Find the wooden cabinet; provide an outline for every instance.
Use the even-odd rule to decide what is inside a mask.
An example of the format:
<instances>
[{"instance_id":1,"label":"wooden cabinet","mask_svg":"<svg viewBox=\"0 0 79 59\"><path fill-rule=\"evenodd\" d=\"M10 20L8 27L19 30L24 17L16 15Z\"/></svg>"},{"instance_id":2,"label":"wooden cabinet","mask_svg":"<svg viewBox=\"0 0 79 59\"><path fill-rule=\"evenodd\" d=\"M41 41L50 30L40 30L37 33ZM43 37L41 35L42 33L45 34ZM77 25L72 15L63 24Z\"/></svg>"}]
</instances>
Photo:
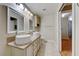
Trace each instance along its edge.
<instances>
[{"instance_id":1,"label":"wooden cabinet","mask_svg":"<svg viewBox=\"0 0 79 59\"><path fill-rule=\"evenodd\" d=\"M14 56L25 56L26 49L24 49L24 50L13 47L11 47L11 53L12 51L11 55Z\"/></svg>"},{"instance_id":2,"label":"wooden cabinet","mask_svg":"<svg viewBox=\"0 0 79 59\"><path fill-rule=\"evenodd\" d=\"M33 44L33 52L34 56L36 56L40 48L41 44L41 40L39 39L37 39Z\"/></svg>"},{"instance_id":3,"label":"wooden cabinet","mask_svg":"<svg viewBox=\"0 0 79 59\"><path fill-rule=\"evenodd\" d=\"M33 44L33 51L34 57L36 55L38 51L38 47L39 43L37 39Z\"/></svg>"},{"instance_id":4,"label":"wooden cabinet","mask_svg":"<svg viewBox=\"0 0 79 59\"><path fill-rule=\"evenodd\" d=\"M27 51L26 53L27 55L28 56L33 56L33 45L30 45L27 49L26 47Z\"/></svg>"},{"instance_id":5,"label":"wooden cabinet","mask_svg":"<svg viewBox=\"0 0 79 59\"><path fill-rule=\"evenodd\" d=\"M14 47L11 46L11 55L14 56L36 56L41 46L41 39L40 38L36 39L33 43L30 43L32 44L27 47L23 49Z\"/></svg>"},{"instance_id":6,"label":"wooden cabinet","mask_svg":"<svg viewBox=\"0 0 79 59\"><path fill-rule=\"evenodd\" d=\"M38 31L39 33L40 29L41 20L39 16L35 15L34 19L35 17L34 21L34 25L35 31Z\"/></svg>"},{"instance_id":7,"label":"wooden cabinet","mask_svg":"<svg viewBox=\"0 0 79 59\"><path fill-rule=\"evenodd\" d=\"M40 25L40 21L41 23L40 19L41 18L37 15L35 15L35 27L39 27Z\"/></svg>"},{"instance_id":8,"label":"wooden cabinet","mask_svg":"<svg viewBox=\"0 0 79 59\"><path fill-rule=\"evenodd\" d=\"M13 56L33 56L33 45L31 45L27 48L23 49L12 47L11 48L12 53L10 54Z\"/></svg>"}]
</instances>

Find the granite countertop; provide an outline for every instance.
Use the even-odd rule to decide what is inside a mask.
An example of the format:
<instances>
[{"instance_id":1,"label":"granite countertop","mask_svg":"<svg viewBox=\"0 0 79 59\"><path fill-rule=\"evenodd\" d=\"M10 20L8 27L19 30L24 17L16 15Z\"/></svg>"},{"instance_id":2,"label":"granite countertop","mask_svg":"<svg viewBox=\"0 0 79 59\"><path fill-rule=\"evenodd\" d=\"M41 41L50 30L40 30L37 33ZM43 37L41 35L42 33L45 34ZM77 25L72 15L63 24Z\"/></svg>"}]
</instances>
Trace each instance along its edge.
<instances>
[{"instance_id":1,"label":"granite countertop","mask_svg":"<svg viewBox=\"0 0 79 59\"><path fill-rule=\"evenodd\" d=\"M42 36L40 35L41 36L37 36L31 37L31 42L28 43L24 45L17 45L16 46L15 41L13 41L9 43L8 42L8 46L15 47L15 48L24 49L28 47L36 40Z\"/></svg>"}]
</instances>

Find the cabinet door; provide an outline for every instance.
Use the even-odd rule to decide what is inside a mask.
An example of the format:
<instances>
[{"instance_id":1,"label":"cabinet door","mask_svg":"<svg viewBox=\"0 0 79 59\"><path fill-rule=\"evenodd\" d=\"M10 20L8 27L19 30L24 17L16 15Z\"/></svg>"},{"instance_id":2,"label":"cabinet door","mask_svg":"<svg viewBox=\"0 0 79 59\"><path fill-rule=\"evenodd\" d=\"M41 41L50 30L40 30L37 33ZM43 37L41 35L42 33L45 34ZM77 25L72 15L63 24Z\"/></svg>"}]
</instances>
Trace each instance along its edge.
<instances>
[{"instance_id":1,"label":"cabinet door","mask_svg":"<svg viewBox=\"0 0 79 59\"><path fill-rule=\"evenodd\" d=\"M12 56L24 56L25 55L25 51L17 48L12 47Z\"/></svg>"},{"instance_id":2,"label":"cabinet door","mask_svg":"<svg viewBox=\"0 0 79 59\"><path fill-rule=\"evenodd\" d=\"M33 50L33 55L35 56L37 53L37 45L38 44L34 43Z\"/></svg>"},{"instance_id":3,"label":"cabinet door","mask_svg":"<svg viewBox=\"0 0 79 59\"><path fill-rule=\"evenodd\" d=\"M39 43L39 49L41 45L41 40L40 37L38 41Z\"/></svg>"},{"instance_id":4,"label":"cabinet door","mask_svg":"<svg viewBox=\"0 0 79 59\"><path fill-rule=\"evenodd\" d=\"M36 15L35 16L35 27L41 26L40 25L40 17Z\"/></svg>"},{"instance_id":5,"label":"cabinet door","mask_svg":"<svg viewBox=\"0 0 79 59\"><path fill-rule=\"evenodd\" d=\"M40 47L40 40L38 38L33 44L33 48L34 52L33 50L34 56L37 54Z\"/></svg>"},{"instance_id":6,"label":"cabinet door","mask_svg":"<svg viewBox=\"0 0 79 59\"><path fill-rule=\"evenodd\" d=\"M20 49L12 47L11 48L12 52L11 50L11 55L14 56L33 56L33 45L30 45L28 48L24 49Z\"/></svg>"},{"instance_id":7,"label":"cabinet door","mask_svg":"<svg viewBox=\"0 0 79 59\"><path fill-rule=\"evenodd\" d=\"M31 44L27 49L27 56L33 56L33 44Z\"/></svg>"}]
</instances>

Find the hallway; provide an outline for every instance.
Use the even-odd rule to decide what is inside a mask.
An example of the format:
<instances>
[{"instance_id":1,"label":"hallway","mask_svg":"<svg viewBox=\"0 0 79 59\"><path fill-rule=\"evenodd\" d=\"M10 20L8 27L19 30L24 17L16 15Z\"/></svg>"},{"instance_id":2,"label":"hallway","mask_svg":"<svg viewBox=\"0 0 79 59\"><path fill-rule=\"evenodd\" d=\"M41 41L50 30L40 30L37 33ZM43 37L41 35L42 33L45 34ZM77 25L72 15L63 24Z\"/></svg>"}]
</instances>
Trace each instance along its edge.
<instances>
[{"instance_id":1,"label":"hallway","mask_svg":"<svg viewBox=\"0 0 79 59\"><path fill-rule=\"evenodd\" d=\"M71 56L72 54L72 39L68 38L64 39L62 39L62 44L61 42L62 50L61 52L60 52L62 56Z\"/></svg>"}]
</instances>

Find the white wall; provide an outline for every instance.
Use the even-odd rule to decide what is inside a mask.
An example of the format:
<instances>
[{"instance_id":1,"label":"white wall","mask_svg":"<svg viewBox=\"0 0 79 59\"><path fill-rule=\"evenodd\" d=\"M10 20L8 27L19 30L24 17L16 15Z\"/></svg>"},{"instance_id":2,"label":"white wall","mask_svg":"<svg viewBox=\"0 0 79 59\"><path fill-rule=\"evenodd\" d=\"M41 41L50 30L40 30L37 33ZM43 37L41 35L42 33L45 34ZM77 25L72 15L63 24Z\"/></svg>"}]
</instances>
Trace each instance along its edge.
<instances>
[{"instance_id":1,"label":"white wall","mask_svg":"<svg viewBox=\"0 0 79 59\"><path fill-rule=\"evenodd\" d=\"M61 32L62 38L67 38L68 36L68 17L65 17L61 19Z\"/></svg>"},{"instance_id":2,"label":"white wall","mask_svg":"<svg viewBox=\"0 0 79 59\"><path fill-rule=\"evenodd\" d=\"M7 33L7 29L6 31L7 27L6 29L7 25L7 21L6 14L6 8L2 6L0 6L0 56L3 55L10 55L10 51L9 48L6 43L7 43L7 34L6 36Z\"/></svg>"},{"instance_id":3,"label":"white wall","mask_svg":"<svg viewBox=\"0 0 79 59\"><path fill-rule=\"evenodd\" d=\"M56 12L51 15L46 15L41 17L41 31L40 31L43 39L49 41L53 43L52 45L53 49L52 51L54 51L56 55L56 56L61 54L60 53L59 51L61 50L60 47L60 40L58 34L59 36L58 32L59 34L58 25L58 13L57 13L62 5L61 3L57 5L59 6L58 7L57 12Z\"/></svg>"},{"instance_id":4,"label":"white wall","mask_svg":"<svg viewBox=\"0 0 79 59\"><path fill-rule=\"evenodd\" d=\"M74 55L79 56L79 6L77 6L77 4L72 5L74 6L73 10L74 8L73 13L73 21L75 22L72 22L74 27L73 30L74 35L73 33L74 38L73 36L74 43L73 41L74 44L73 45Z\"/></svg>"},{"instance_id":5,"label":"white wall","mask_svg":"<svg viewBox=\"0 0 79 59\"><path fill-rule=\"evenodd\" d=\"M51 40L52 42L55 41L56 37L55 35L56 31L55 33L56 29L56 15L54 14L52 15L46 15L41 18L41 30L42 38L43 38L48 41Z\"/></svg>"},{"instance_id":6,"label":"white wall","mask_svg":"<svg viewBox=\"0 0 79 59\"><path fill-rule=\"evenodd\" d=\"M51 53L52 51L55 52L56 55L59 55L59 52L57 44L57 14L55 13L51 15L46 15L41 18L41 31L40 31L43 39L51 43L52 43L52 48L54 49L52 49Z\"/></svg>"}]
</instances>

